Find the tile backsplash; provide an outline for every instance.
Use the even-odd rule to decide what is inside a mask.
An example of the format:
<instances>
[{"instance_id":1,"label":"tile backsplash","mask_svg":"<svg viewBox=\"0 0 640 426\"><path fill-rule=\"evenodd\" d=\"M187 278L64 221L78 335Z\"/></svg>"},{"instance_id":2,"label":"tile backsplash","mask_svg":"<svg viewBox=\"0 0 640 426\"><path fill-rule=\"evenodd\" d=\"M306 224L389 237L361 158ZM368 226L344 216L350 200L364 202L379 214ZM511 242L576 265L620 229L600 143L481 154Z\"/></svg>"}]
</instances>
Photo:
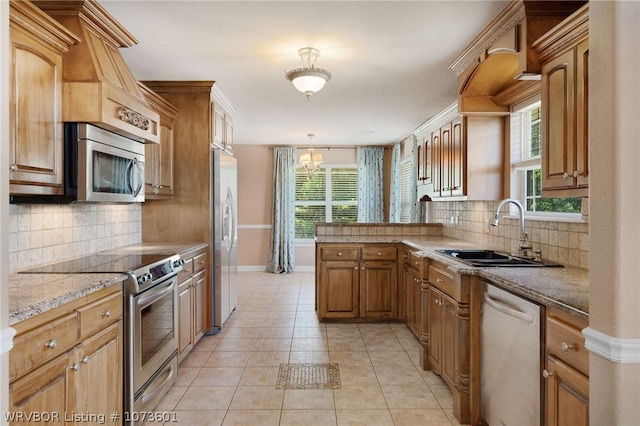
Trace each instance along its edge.
<instances>
[{"instance_id":1,"label":"tile backsplash","mask_svg":"<svg viewBox=\"0 0 640 426\"><path fill-rule=\"evenodd\" d=\"M441 202L435 202L435 221L443 224L443 235L476 243L488 248L512 252L516 252L520 226L518 217L505 217L508 211L506 205L502 211L500 222L497 227L490 226L488 222L494 215L500 201L457 201ZM588 269L588 260L589 238L587 218L589 214L583 214L583 222L569 222L542 220L525 220L525 228L534 250L541 250L542 258L568 265ZM586 199L583 203L583 211L588 213L588 203Z\"/></svg>"},{"instance_id":2,"label":"tile backsplash","mask_svg":"<svg viewBox=\"0 0 640 426\"><path fill-rule=\"evenodd\" d=\"M116 205L94 204L52 205L30 204L11 204L10 208L9 239L9 271L13 272L39 266L50 262L57 261L141 242L141 204Z\"/></svg>"}]
</instances>

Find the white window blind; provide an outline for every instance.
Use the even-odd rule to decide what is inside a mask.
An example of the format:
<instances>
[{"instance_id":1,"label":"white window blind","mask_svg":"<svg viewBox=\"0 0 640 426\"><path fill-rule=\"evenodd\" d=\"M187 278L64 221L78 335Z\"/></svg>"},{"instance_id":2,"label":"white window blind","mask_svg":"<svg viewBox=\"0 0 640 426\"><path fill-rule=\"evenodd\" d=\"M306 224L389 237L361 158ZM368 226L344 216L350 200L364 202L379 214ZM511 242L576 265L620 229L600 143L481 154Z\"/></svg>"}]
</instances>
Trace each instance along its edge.
<instances>
[{"instance_id":1,"label":"white window blind","mask_svg":"<svg viewBox=\"0 0 640 426\"><path fill-rule=\"evenodd\" d=\"M296 168L295 239L313 239L315 235L315 226L317 222L353 223L357 222L357 168L341 166L340 167L324 166L310 178L302 168Z\"/></svg>"}]
</instances>

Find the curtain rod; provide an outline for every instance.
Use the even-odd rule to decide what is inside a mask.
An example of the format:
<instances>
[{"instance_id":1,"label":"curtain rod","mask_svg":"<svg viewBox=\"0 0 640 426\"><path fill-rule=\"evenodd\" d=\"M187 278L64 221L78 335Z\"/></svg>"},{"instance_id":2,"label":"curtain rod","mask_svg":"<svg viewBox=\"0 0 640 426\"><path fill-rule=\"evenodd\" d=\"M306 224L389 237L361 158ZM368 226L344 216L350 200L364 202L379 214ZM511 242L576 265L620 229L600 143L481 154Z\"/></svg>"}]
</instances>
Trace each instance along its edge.
<instances>
[{"instance_id":1,"label":"curtain rod","mask_svg":"<svg viewBox=\"0 0 640 426\"><path fill-rule=\"evenodd\" d=\"M355 149L358 147L354 146L315 146L314 144L313 148L316 149L325 149L329 150L334 149ZM311 147L312 146L309 145L305 146L295 146L296 149L307 149ZM283 145L278 145L276 146L271 146L268 148L272 150L276 147L282 146Z\"/></svg>"},{"instance_id":2,"label":"curtain rod","mask_svg":"<svg viewBox=\"0 0 640 426\"><path fill-rule=\"evenodd\" d=\"M325 149L329 150L334 149L357 149L358 147L359 146L315 146L314 144L313 148L316 149ZM368 145L363 145L359 147L374 147L390 148L390 146L386 145L380 145L376 146ZM311 147L312 146L307 145L305 146L295 146L295 148L300 149L307 149ZM286 145L273 145L268 147L270 148L268 149L272 150L276 147L284 146Z\"/></svg>"}]
</instances>

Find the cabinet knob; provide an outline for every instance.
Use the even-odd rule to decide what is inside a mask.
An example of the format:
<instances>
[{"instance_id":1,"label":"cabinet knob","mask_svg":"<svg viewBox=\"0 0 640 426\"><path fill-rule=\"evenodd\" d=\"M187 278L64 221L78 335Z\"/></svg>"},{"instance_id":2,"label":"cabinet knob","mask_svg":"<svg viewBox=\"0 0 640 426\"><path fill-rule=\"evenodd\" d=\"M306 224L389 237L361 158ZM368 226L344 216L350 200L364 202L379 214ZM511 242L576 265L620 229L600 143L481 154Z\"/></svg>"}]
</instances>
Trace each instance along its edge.
<instances>
[{"instance_id":1,"label":"cabinet knob","mask_svg":"<svg viewBox=\"0 0 640 426\"><path fill-rule=\"evenodd\" d=\"M365 270L365 267L361 267L361 270Z\"/></svg>"},{"instance_id":2,"label":"cabinet knob","mask_svg":"<svg viewBox=\"0 0 640 426\"><path fill-rule=\"evenodd\" d=\"M88 364L90 360L89 356L86 356L81 360L83 364Z\"/></svg>"},{"instance_id":3,"label":"cabinet knob","mask_svg":"<svg viewBox=\"0 0 640 426\"><path fill-rule=\"evenodd\" d=\"M111 312L108 310L104 312L103 311L102 315L104 318L108 318L111 317Z\"/></svg>"},{"instance_id":4,"label":"cabinet knob","mask_svg":"<svg viewBox=\"0 0 640 426\"><path fill-rule=\"evenodd\" d=\"M561 347L562 351L567 352L574 349L574 346L570 344L565 343L567 342L562 342Z\"/></svg>"},{"instance_id":5,"label":"cabinet knob","mask_svg":"<svg viewBox=\"0 0 640 426\"><path fill-rule=\"evenodd\" d=\"M342 252L338 252L337 255L338 256L340 257L344 254Z\"/></svg>"},{"instance_id":6,"label":"cabinet knob","mask_svg":"<svg viewBox=\"0 0 640 426\"><path fill-rule=\"evenodd\" d=\"M436 283L442 283L444 280L441 278L436 278Z\"/></svg>"},{"instance_id":7,"label":"cabinet knob","mask_svg":"<svg viewBox=\"0 0 640 426\"><path fill-rule=\"evenodd\" d=\"M542 374L545 379L549 378L549 377L553 376L553 373L550 372L545 369L546 370L543 370Z\"/></svg>"},{"instance_id":8,"label":"cabinet knob","mask_svg":"<svg viewBox=\"0 0 640 426\"><path fill-rule=\"evenodd\" d=\"M357 266L355 266L354 269L357 270L360 268Z\"/></svg>"},{"instance_id":9,"label":"cabinet knob","mask_svg":"<svg viewBox=\"0 0 640 426\"><path fill-rule=\"evenodd\" d=\"M378 251L377 256L381 256L382 254L383 253L379 252Z\"/></svg>"},{"instance_id":10,"label":"cabinet knob","mask_svg":"<svg viewBox=\"0 0 640 426\"><path fill-rule=\"evenodd\" d=\"M570 173L564 172L563 174L563 178L566 179L572 177L574 176L569 174Z\"/></svg>"},{"instance_id":11,"label":"cabinet knob","mask_svg":"<svg viewBox=\"0 0 640 426\"><path fill-rule=\"evenodd\" d=\"M405 258L405 259L409 257L409 256L405 254L404 253L403 258Z\"/></svg>"},{"instance_id":12,"label":"cabinet knob","mask_svg":"<svg viewBox=\"0 0 640 426\"><path fill-rule=\"evenodd\" d=\"M70 369L76 372L79 371L80 367L79 363L74 363L73 366L70 367Z\"/></svg>"},{"instance_id":13,"label":"cabinet knob","mask_svg":"<svg viewBox=\"0 0 640 426\"><path fill-rule=\"evenodd\" d=\"M45 347L52 349L56 348L57 344L57 342L54 338L54 340L51 340L45 343Z\"/></svg>"},{"instance_id":14,"label":"cabinet knob","mask_svg":"<svg viewBox=\"0 0 640 426\"><path fill-rule=\"evenodd\" d=\"M201 264L205 264L205 260L201 260L200 263Z\"/></svg>"},{"instance_id":15,"label":"cabinet knob","mask_svg":"<svg viewBox=\"0 0 640 426\"><path fill-rule=\"evenodd\" d=\"M11 172L12 171L16 171L18 170L18 166L16 164L12 164L10 167Z\"/></svg>"},{"instance_id":16,"label":"cabinet knob","mask_svg":"<svg viewBox=\"0 0 640 426\"><path fill-rule=\"evenodd\" d=\"M578 177L583 176L583 174L577 170L573 172L573 177L577 178Z\"/></svg>"}]
</instances>

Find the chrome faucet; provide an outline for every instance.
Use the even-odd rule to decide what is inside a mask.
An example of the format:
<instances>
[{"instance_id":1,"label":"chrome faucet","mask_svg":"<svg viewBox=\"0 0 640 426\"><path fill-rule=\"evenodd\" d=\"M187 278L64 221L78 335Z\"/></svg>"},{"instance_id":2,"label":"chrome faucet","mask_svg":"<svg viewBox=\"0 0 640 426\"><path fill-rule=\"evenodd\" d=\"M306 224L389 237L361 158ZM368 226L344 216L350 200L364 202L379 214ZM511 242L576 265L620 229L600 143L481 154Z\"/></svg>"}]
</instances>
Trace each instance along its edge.
<instances>
[{"instance_id":1,"label":"chrome faucet","mask_svg":"<svg viewBox=\"0 0 640 426\"><path fill-rule=\"evenodd\" d=\"M520 202L514 199L509 198L501 201L496 210L493 220L489 220L489 224L493 226L497 226L499 222L499 214L500 210L505 204L509 203L513 203L518 208L520 217L520 235L518 243L518 254L526 256L528 255L528 251L532 249L531 243L529 242L527 234L525 230L524 208Z\"/></svg>"}]
</instances>

